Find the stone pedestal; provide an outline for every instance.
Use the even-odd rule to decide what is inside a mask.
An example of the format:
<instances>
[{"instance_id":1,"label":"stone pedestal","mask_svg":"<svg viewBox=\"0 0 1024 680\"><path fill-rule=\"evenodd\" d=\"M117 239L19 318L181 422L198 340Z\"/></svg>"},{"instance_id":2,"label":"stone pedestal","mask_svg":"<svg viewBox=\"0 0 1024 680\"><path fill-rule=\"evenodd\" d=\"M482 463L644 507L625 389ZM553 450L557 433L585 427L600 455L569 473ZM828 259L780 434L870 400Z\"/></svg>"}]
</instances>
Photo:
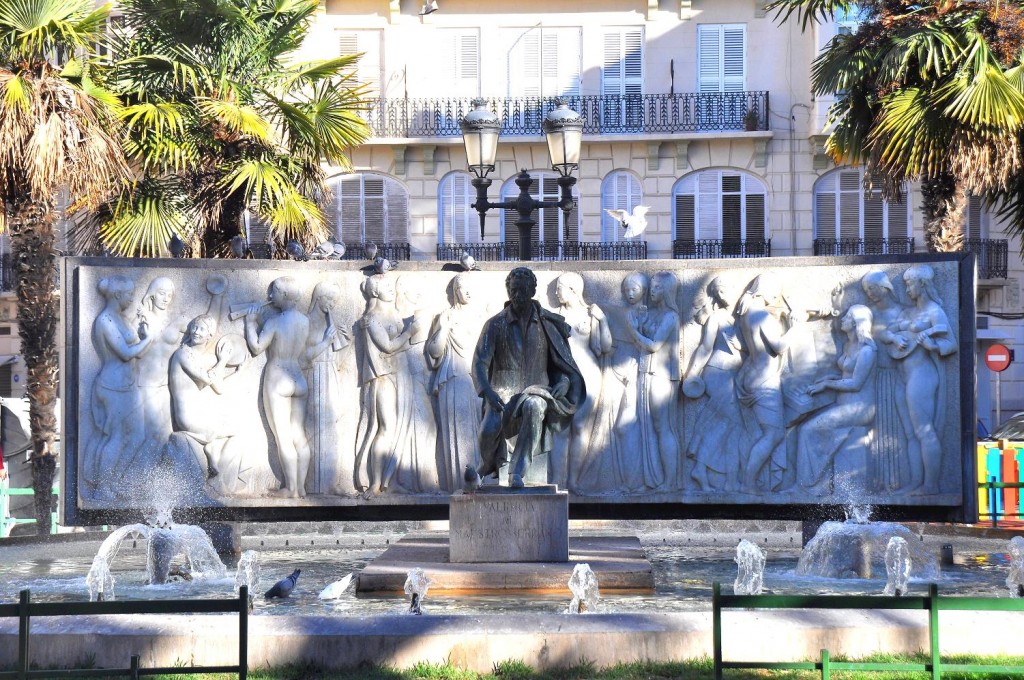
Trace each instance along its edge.
<instances>
[{"instance_id":1,"label":"stone pedestal","mask_svg":"<svg viewBox=\"0 0 1024 680\"><path fill-rule=\"evenodd\" d=\"M453 563L566 562L569 556L568 539L568 493L557 489L553 484L514 490L504 487L484 487L474 494L456 493L450 497L450 552L449 561Z\"/></svg>"}]
</instances>

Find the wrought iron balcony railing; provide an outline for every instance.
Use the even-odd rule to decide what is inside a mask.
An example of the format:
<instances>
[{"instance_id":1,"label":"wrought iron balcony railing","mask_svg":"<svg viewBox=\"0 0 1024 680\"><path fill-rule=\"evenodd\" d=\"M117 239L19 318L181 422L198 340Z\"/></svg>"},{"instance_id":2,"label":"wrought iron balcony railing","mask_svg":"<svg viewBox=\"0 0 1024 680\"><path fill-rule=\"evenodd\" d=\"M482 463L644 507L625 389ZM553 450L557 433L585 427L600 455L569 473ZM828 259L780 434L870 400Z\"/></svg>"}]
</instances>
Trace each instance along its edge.
<instances>
[{"instance_id":1,"label":"wrought iron balcony railing","mask_svg":"<svg viewBox=\"0 0 1024 680\"><path fill-rule=\"evenodd\" d=\"M533 260L582 260L605 261L647 259L647 241L592 242L572 241L560 241L558 242L533 242ZM519 245L515 243L446 243L437 245L437 260L442 261L458 261L465 251L475 259L481 261L513 261L519 259Z\"/></svg>"},{"instance_id":2,"label":"wrought iron balcony railing","mask_svg":"<svg viewBox=\"0 0 1024 680\"><path fill-rule=\"evenodd\" d=\"M893 255L914 253L915 247L915 238L911 238L868 239L846 238L834 239L822 238L814 239L813 250L815 256L882 255Z\"/></svg>"},{"instance_id":3,"label":"wrought iron balcony railing","mask_svg":"<svg viewBox=\"0 0 1024 680\"><path fill-rule=\"evenodd\" d=\"M963 252L970 252L975 254L977 259L977 270L979 279L991 279L1006 278L1008 274L1008 241L1004 239L965 239L963 248Z\"/></svg>"},{"instance_id":4,"label":"wrought iron balcony railing","mask_svg":"<svg viewBox=\"0 0 1024 680\"><path fill-rule=\"evenodd\" d=\"M665 133L719 131L768 130L769 93L765 91L746 92L650 94L617 96L596 95L564 97L569 106L580 114L584 121L584 134ZM422 99L378 98L371 100L364 116L371 129L373 138L461 137L460 124L465 114L472 110L472 98L440 98ZM514 97L488 99L488 104L503 121L502 134L507 136L539 135L543 118L556 106L554 98Z\"/></svg>"},{"instance_id":5,"label":"wrought iron balcony railing","mask_svg":"<svg viewBox=\"0 0 1024 680\"><path fill-rule=\"evenodd\" d=\"M673 243L673 259L709 259L732 258L755 258L771 256L771 239L763 240L697 240L675 239Z\"/></svg>"},{"instance_id":6,"label":"wrought iron balcony railing","mask_svg":"<svg viewBox=\"0 0 1024 680\"><path fill-rule=\"evenodd\" d=\"M409 261L411 258L411 245L407 242L383 242L381 243L376 243L377 251L376 255L381 256L389 260L398 261ZM345 244L346 250L342 259L347 260L354 260L369 259L367 252L367 248L370 244L370 242Z\"/></svg>"}]
</instances>

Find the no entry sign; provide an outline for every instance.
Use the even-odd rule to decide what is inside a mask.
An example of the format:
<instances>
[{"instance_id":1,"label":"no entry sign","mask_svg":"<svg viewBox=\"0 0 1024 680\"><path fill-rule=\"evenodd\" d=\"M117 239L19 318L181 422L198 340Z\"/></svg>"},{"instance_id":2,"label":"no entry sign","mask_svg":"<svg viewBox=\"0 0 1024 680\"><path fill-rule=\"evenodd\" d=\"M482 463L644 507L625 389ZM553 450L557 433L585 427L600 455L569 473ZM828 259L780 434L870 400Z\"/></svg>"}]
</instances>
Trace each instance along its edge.
<instances>
[{"instance_id":1,"label":"no entry sign","mask_svg":"<svg viewBox=\"0 0 1024 680\"><path fill-rule=\"evenodd\" d=\"M1007 369L1011 362L1011 354L1009 348L1001 344L994 344L985 351L985 362L987 367L994 372L1001 372Z\"/></svg>"}]
</instances>

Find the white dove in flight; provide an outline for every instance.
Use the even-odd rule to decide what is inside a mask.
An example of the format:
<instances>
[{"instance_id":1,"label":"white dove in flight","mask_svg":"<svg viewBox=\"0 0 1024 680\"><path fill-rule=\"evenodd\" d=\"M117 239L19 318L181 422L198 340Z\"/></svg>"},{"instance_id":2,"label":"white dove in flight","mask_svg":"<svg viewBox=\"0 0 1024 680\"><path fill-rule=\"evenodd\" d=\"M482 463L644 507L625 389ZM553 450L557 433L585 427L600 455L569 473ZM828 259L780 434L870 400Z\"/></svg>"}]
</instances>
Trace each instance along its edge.
<instances>
[{"instance_id":1,"label":"white dove in flight","mask_svg":"<svg viewBox=\"0 0 1024 680\"><path fill-rule=\"evenodd\" d=\"M638 205L633 208L632 215L624 210L610 209L604 211L620 222L625 229L624 238L632 238L640 235L647 228L647 221L645 215L650 210L649 206Z\"/></svg>"}]
</instances>

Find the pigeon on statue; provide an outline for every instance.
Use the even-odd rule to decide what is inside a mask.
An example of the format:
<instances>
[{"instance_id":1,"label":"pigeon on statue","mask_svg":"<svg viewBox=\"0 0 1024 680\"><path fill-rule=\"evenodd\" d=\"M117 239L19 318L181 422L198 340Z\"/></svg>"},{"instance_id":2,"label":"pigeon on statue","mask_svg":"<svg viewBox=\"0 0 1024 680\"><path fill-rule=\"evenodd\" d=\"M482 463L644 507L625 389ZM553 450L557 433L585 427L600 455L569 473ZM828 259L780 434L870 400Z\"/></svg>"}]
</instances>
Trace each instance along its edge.
<instances>
[{"instance_id":1,"label":"pigeon on statue","mask_svg":"<svg viewBox=\"0 0 1024 680\"><path fill-rule=\"evenodd\" d=\"M393 269L397 268L397 263L379 255L374 258L373 268L376 274L385 274Z\"/></svg>"},{"instance_id":2,"label":"pigeon on statue","mask_svg":"<svg viewBox=\"0 0 1024 680\"><path fill-rule=\"evenodd\" d=\"M467 464L464 474L464 484L463 489L465 493L474 493L479 489L481 482L481 478L475 467Z\"/></svg>"},{"instance_id":3,"label":"pigeon on statue","mask_svg":"<svg viewBox=\"0 0 1024 680\"><path fill-rule=\"evenodd\" d=\"M301 571L300 569L296 569L291 575L279 581L269 590L265 594L265 599L280 598L284 598L288 597L295 587Z\"/></svg>"},{"instance_id":4,"label":"pigeon on statue","mask_svg":"<svg viewBox=\"0 0 1024 680\"><path fill-rule=\"evenodd\" d=\"M614 218L618 220L625 229L624 238L633 238L640 235L647 228L647 221L645 215L651 209L647 206L637 205L632 209L632 214L622 210L607 209L604 211Z\"/></svg>"},{"instance_id":5,"label":"pigeon on statue","mask_svg":"<svg viewBox=\"0 0 1024 680\"><path fill-rule=\"evenodd\" d=\"M464 251L460 257L460 264L465 271L480 271L480 267L476 262L472 255L468 251Z\"/></svg>"}]
</instances>

